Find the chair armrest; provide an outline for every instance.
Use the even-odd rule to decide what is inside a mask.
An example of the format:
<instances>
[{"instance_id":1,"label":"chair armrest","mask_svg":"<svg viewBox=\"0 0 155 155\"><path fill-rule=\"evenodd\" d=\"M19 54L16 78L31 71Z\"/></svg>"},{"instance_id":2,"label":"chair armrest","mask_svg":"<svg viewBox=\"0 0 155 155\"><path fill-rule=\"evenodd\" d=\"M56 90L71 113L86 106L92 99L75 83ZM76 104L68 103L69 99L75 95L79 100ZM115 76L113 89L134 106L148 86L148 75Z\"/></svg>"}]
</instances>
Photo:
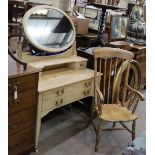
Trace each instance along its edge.
<instances>
[{"instance_id":1,"label":"chair armrest","mask_svg":"<svg viewBox=\"0 0 155 155\"><path fill-rule=\"evenodd\" d=\"M99 115L102 115L102 105L104 102L104 98L102 93L97 85L96 84L95 89L100 98L100 103L97 104L98 108Z\"/></svg>"},{"instance_id":2,"label":"chair armrest","mask_svg":"<svg viewBox=\"0 0 155 155\"><path fill-rule=\"evenodd\" d=\"M128 89L133 92L137 94L142 102L143 101L145 100L145 99L144 95L138 91L132 88L127 84Z\"/></svg>"},{"instance_id":3,"label":"chair armrest","mask_svg":"<svg viewBox=\"0 0 155 155\"><path fill-rule=\"evenodd\" d=\"M97 85L94 87L96 87L96 91L100 98L102 104L104 102L104 98L102 93Z\"/></svg>"}]
</instances>

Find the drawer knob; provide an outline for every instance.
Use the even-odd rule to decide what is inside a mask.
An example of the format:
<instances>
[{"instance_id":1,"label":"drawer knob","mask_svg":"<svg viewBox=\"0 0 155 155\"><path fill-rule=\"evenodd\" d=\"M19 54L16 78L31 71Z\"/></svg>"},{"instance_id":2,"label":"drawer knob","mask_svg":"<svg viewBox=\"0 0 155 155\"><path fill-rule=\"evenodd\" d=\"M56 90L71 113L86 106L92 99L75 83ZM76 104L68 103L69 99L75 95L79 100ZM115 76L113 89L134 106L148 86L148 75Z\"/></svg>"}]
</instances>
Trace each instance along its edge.
<instances>
[{"instance_id":1,"label":"drawer knob","mask_svg":"<svg viewBox=\"0 0 155 155\"><path fill-rule=\"evenodd\" d=\"M18 88L15 84L14 86L14 100L17 100L18 96Z\"/></svg>"},{"instance_id":2,"label":"drawer knob","mask_svg":"<svg viewBox=\"0 0 155 155\"><path fill-rule=\"evenodd\" d=\"M8 104L11 106L21 103L20 102L19 98L18 100L14 100L14 102Z\"/></svg>"},{"instance_id":3,"label":"drawer knob","mask_svg":"<svg viewBox=\"0 0 155 155\"><path fill-rule=\"evenodd\" d=\"M19 139L14 145L10 146L9 145L9 149L13 149L24 142L24 140L23 139Z\"/></svg>"},{"instance_id":4,"label":"drawer knob","mask_svg":"<svg viewBox=\"0 0 155 155\"><path fill-rule=\"evenodd\" d=\"M11 87L12 87L12 83L9 83L8 86Z\"/></svg>"},{"instance_id":5,"label":"drawer knob","mask_svg":"<svg viewBox=\"0 0 155 155\"><path fill-rule=\"evenodd\" d=\"M81 62L80 67L84 67L84 64L82 63Z\"/></svg>"},{"instance_id":6,"label":"drawer knob","mask_svg":"<svg viewBox=\"0 0 155 155\"><path fill-rule=\"evenodd\" d=\"M14 86L19 86L20 84L19 80L18 82L17 80L14 84Z\"/></svg>"},{"instance_id":7,"label":"drawer knob","mask_svg":"<svg viewBox=\"0 0 155 155\"><path fill-rule=\"evenodd\" d=\"M88 82L86 82L85 85L86 87L90 87L91 83L90 81Z\"/></svg>"},{"instance_id":8,"label":"drawer knob","mask_svg":"<svg viewBox=\"0 0 155 155\"><path fill-rule=\"evenodd\" d=\"M63 101L63 99L59 100L61 101L56 101L55 105L58 106L62 105Z\"/></svg>"},{"instance_id":9,"label":"drawer knob","mask_svg":"<svg viewBox=\"0 0 155 155\"><path fill-rule=\"evenodd\" d=\"M8 126L9 128L13 128L12 129L17 127L20 123L19 119L18 121L17 119L15 122L11 124L11 122Z\"/></svg>"},{"instance_id":10,"label":"drawer knob","mask_svg":"<svg viewBox=\"0 0 155 155\"><path fill-rule=\"evenodd\" d=\"M56 92L58 97L59 96L60 96L64 94L64 89L60 90L59 90Z\"/></svg>"},{"instance_id":11,"label":"drawer knob","mask_svg":"<svg viewBox=\"0 0 155 155\"><path fill-rule=\"evenodd\" d=\"M90 93L90 90L86 90L82 93L86 96Z\"/></svg>"},{"instance_id":12,"label":"drawer knob","mask_svg":"<svg viewBox=\"0 0 155 155\"><path fill-rule=\"evenodd\" d=\"M15 86L19 86L20 85L20 81L16 81L13 83L10 82L8 85L10 87Z\"/></svg>"}]
</instances>

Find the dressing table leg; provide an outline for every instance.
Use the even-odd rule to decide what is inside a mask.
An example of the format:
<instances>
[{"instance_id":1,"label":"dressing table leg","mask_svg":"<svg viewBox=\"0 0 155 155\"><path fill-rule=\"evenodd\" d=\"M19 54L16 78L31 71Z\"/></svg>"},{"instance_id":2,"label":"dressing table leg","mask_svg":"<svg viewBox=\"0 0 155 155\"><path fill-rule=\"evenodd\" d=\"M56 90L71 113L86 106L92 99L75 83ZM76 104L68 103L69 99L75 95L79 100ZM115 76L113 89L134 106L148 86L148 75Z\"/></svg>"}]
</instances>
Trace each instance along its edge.
<instances>
[{"instance_id":1,"label":"dressing table leg","mask_svg":"<svg viewBox=\"0 0 155 155\"><path fill-rule=\"evenodd\" d=\"M36 130L35 143L35 151L38 152L39 150L38 149L39 137L40 133L41 121L41 115L42 101L42 94L43 93L39 94L38 104L37 111L36 125Z\"/></svg>"}]
</instances>

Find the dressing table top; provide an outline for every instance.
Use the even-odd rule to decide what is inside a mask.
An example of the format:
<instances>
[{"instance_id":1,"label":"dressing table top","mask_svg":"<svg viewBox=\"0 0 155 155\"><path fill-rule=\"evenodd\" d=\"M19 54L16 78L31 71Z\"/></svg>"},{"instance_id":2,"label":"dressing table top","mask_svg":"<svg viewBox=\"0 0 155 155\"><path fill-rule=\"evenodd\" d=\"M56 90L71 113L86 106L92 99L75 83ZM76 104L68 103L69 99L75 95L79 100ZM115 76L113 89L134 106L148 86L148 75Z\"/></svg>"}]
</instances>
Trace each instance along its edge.
<instances>
[{"instance_id":1,"label":"dressing table top","mask_svg":"<svg viewBox=\"0 0 155 155\"><path fill-rule=\"evenodd\" d=\"M42 56L43 57L32 56L26 53L28 52L25 52L24 54L23 52L23 60L29 63L29 65L30 65L36 68L41 69L52 66L52 67L61 65L65 65L66 64L75 62L76 63L88 60L86 59L75 55L67 57L67 58L65 57L52 59L52 57Z\"/></svg>"}]
</instances>

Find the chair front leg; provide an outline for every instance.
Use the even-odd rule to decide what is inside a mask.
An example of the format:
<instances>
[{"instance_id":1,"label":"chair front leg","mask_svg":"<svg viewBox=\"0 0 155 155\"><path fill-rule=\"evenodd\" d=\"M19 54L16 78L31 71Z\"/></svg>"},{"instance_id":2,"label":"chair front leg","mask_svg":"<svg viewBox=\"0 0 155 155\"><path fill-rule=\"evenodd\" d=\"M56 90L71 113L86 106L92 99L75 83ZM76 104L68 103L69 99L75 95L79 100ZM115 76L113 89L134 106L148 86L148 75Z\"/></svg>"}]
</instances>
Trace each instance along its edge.
<instances>
[{"instance_id":1,"label":"chair front leg","mask_svg":"<svg viewBox=\"0 0 155 155\"><path fill-rule=\"evenodd\" d=\"M86 123L86 128L92 123L93 119L95 119L97 115L97 113L95 109L95 108L92 107L91 114L90 118L87 124Z\"/></svg>"},{"instance_id":2,"label":"chair front leg","mask_svg":"<svg viewBox=\"0 0 155 155\"><path fill-rule=\"evenodd\" d=\"M100 139L100 134L102 123L102 121L99 117L99 122L98 127L96 133L96 139L95 152L97 152Z\"/></svg>"},{"instance_id":3,"label":"chair front leg","mask_svg":"<svg viewBox=\"0 0 155 155\"><path fill-rule=\"evenodd\" d=\"M136 120L134 120L132 124L132 140L136 139L135 138L135 132L136 124Z\"/></svg>"},{"instance_id":4,"label":"chair front leg","mask_svg":"<svg viewBox=\"0 0 155 155\"><path fill-rule=\"evenodd\" d=\"M116 122L113 122L112 128L113 127L114 128L116 124Z\"/></svg>"}]
</instances>

